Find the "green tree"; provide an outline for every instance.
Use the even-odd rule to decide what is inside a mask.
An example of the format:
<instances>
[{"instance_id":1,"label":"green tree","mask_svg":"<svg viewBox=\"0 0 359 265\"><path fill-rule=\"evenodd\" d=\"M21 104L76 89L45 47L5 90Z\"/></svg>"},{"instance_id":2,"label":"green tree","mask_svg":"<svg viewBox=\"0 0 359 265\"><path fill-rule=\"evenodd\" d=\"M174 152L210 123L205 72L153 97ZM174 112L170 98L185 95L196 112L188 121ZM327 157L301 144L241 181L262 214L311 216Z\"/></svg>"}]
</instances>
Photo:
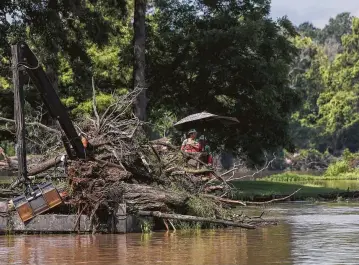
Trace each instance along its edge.
<instances>
[{"instance_id":1,"label":"green tree","mask_svg":"<svg viewBox=\"0 0 359 265\"><path fill-rule=\"evenodd\" d=\"M329 22L321 31L318 37L320 42L323 44L330 38L334 38L337 42L341 43L342 37L343 35L352 33L351 32L352 22L353 16L351 16L349 12L339 13L335 18L330 18Z\"/></svg>"},{"instance_id":2,"label":"green tree","mask_svg":"<svg viewBox=\"0 0 359 265\"><path fill-rule=\"evenodd\" d=\"M298 32L305 37L308 37L312 39L317 39L321 31L321 30L315 27L312 23L308 22L304 22L298 26Z\"/></svg>"},{"instance_id":3,"label":"green tree","mask_svg":"<svg viewBox=\"0 0 359 265\"><path fill-rule=\"evenodd\" d=\"M47 73L52 81L54 86L62 97L72 97L74 102L79 102L85 100L91 96L91 77L94 76L99 89L107 93L127 86L131 79L131 72L125 67L120 68L119 55L127 46L130 41L130 30L127 26L129 20L127 14L127 1L104 1L100 0L92 1L59 1L51 0L46 2L36 1L17 1L16 5L11 1L5 1L0 8L1 26L0 43L2 43L0 51L1 66L0 77L0 85L3 89L10 87L11 81L10 60L10 44L24 39L32 48L46 68ZM28 93L28 102L33 103L36 98L35 93ZM6 16L12 18L6 20Z\"/></svg>"},{"instance_id":4,"label":"green tree","mask_svg":"<svg viewBox=\"0 0 359 265\"><path fill-rule=\"evenodd\" d=\"M211 138L219 148L224 143L224 148L243 152L255 160L263 150L273 150L280 146L289 146L288 125L290 114L299 100L296 91L290 88L288 79L289 67L298 50L288 39L296 34L291 23L285 18L275 22L269 19L270 1L202 1L156 1L156 9L148 19L148 70L150 109L155 109L159 106L164 106L178 117L205 110L210 112L237 117L240 121L240 126L227 129L219 126L216 137Z\"/></svg>"},{"instance_id":5,"label":"green tree","mask_svg":"<svg viewBox=\"0 0 359 265\"><path fill-rule=\"evenodd\" d=\"M130 20L127 11L132 9L131 2L129 5L126 0L114 1L106 1L100 0L82 1L78 0L70 1L28 1L22 0L14 2L5 0L0 2L0 94L1 116L9 118L13 117L13 97L11 91L10 45L24 39L28 43L44 66L47 73L55 88L63 100L74 113L82 113L86 111L86 101L91 98L91 78L94 77L97 89L106 94L127 89L132 77L132 71L129 65L122 63L124 56L120 56L127 48L132 38L131 29L128 25ZM35 110L41 102L38 93L30 81L26 89L26 100ZM46 123L50 121L45 112L42 121ZM1 130L1 138L9 134Z\"/></svg>"},{"instance_id":6,"label":"green tree","mask_svg":"<svg viewBox=\"0 0 359 265\"><path fill-rule=\"evenodd\" d=\"M292 73L300 64L304 65L297 74L292 76L292 81L297 90L301 92L303 104L300 109L292 116L292 137L296 139L298 146L302 148L315 148L321 151L329 150L335 154L339 154L344 148L348 148L352 151L357 151L359 147L358 127L359 128L358 102L359 87L357 83L359 73L358 66L359 56L358 52L359 34L359 18L352 19L351 34L345 34L341 36L341 50L335 55L327 53L326 44L315 43L309 38L296 38L295 43L301 50L301 55L309 51L309 56L305 59L299 57L295 66L293 66ZM333 26L339 24L334 19L328 24ZM348 14L340 16L337 16L336 20L343 16L348 19ZM334 37L329 35L328 38ZM327 28L326 32L330 32Z\"/></svg>"}]
</instances>

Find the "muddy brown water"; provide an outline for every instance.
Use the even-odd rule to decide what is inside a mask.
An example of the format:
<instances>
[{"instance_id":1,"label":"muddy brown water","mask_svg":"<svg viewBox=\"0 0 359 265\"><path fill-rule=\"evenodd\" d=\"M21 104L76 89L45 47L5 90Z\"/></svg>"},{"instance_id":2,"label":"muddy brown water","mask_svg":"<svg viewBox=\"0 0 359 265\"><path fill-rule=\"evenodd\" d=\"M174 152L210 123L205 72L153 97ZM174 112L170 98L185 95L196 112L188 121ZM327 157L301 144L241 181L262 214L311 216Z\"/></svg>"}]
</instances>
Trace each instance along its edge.
<instances>
[{"instance_id":1,"label":"muddy brown water","mask_svg":"<svg viewBox=\"0 0 359 265\"><path fill-rule=\"evenodd\" d=\"M123 265L144 264L187 264L200 265L235 264L251 265L280 264L359 264L359 204L320 204L294 203L292 204L279 205L264 209L281 220L280 225L252 230L231 229L221 230L205 230L194 232L179 232L173 233L157 232L145 235L139 234L115 235L27 235L0 236L0 264L101 264L106 265L119 264Z\"/></svg>"}]
</instances>

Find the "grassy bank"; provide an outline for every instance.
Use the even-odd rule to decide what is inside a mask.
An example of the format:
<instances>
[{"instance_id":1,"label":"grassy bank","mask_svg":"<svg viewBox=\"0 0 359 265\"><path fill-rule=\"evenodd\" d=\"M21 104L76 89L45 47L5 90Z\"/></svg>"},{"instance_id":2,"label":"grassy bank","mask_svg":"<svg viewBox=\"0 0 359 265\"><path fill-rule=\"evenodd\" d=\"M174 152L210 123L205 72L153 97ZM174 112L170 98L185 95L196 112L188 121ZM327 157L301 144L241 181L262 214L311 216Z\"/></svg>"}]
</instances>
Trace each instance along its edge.
<instances>
[{"instance_id":1,"label":"grassy bank","mask_svg":"<svg viewBox=\"0 0 359 265\"><path fill-rule=\"evenodd\" d=\"M299 188L302 188L298 193L294 195L293 200L300 200L319 199L323 198L328 199L335 199L338 197L350 197L352 193L348 193L348 196L343 195L343 193L347 193L347 189L339 188L331 188L314 185L309 183L307 184L289 183L269 181L259 180L261 181L240 181L233 183L237 189L237 192L233 195L236 199L256 201L266 200L281 196L289 195Z\"/></svg>"},{"instance_id":2,"label":"grassy bank","mask_svg":"<svg viewBox=\"0 0 359 265\"><path fill-rule=\"evenodd\" d=\"M329 180L359 180L359 172L354 172L344 173L337 175L334 176L330 175L318 175L318 176L302 174L298 173L291 172L287 172L287 173L278 174L267 177L260 179L260 181L264 181L285 182L299 182L308 181Z\"/></svg>"}]
</instances>

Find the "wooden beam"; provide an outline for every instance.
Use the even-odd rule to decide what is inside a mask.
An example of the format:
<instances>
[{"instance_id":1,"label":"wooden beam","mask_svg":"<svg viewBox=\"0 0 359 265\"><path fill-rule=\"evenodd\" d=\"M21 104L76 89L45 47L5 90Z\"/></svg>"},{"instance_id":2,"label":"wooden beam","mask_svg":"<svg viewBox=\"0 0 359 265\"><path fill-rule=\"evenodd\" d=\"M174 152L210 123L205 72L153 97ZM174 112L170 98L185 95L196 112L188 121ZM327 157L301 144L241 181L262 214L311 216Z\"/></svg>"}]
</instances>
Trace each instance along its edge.
<instances>
[{"instance_id":1,"label":"wooden beam","mask_svg":"<svg viewBox=\"0 0 359 265\"><path fill-rule=\"evenodd\" d=\"M24 109L23 74L19 70L19 60L20 48L18 44L11 46L12 58L13 84L14 88L14 117L16 129L16 153L18 160L18 179L22 181L28 180L27 175L26 150L25 136L26 132L25 130Z\"/></svg>"}]
</instances>

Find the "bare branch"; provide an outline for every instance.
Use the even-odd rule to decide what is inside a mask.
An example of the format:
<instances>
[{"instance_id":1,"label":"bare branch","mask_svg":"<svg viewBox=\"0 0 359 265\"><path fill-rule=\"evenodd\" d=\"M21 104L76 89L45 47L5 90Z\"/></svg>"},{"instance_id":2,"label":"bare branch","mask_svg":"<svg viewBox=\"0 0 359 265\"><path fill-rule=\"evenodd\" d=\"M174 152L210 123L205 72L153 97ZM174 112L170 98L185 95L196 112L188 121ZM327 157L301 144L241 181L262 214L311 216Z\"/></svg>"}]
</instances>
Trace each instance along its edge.
<instances>
[{"instance_id":1,"label":"bare branch","mask_svg":"<svg viewBox=\"0 0 359 265\"><path fill-rule=\"evenodd\" d=\"M93 96L93 100L92 105L93 103L93 109L96 119L96 125L99 130L100 124L100 119L99 115L97 111L96 100L96 92L95 85L94 76L92 76L92 86Z\"/></svg>"},{"instance_id":2,"label":"bare branch","mask_svg":"<svg viewBox=\"0 0 359 265\"><path fill-rule=\"evenodd\" d=\"M221 174L222 177L229 174L230 173L231 173L239 169L239 166L243 165L242 164L241 162L240 164L236 165L238 164L234 164L233 168Z\"/></svg>"},{"instance_id":3,"label":"bare branch","mask_svg":"<svg viewBox=\"0 0 359 265\"><path fill-rule=\"evenodd\" d=\"M26 122L25 124L29 126L37 126L43 129L53 133L60 134L60 131L47 126L39 122ZM15 120L2 117L0 117L0 121L11 122L11 123L15 123Z\"/></svg>"},{"instance_id":4,"label":"bare branch","mask_svg":"<svg viewBox=\"0 0 359 265\"><path fill-rule=\"evenodd\" d=\"M273 162L277 159L275 155L276 154L273 154L274 158L272 160L268 161L266 156L266 161L264 166L259 170L257 169L253 174L235 178L234 175L234 174L229 178L225 181L230 182L237 181L246 178L252 178L256 175L269 168Z\"/></svg>"},{"instance_id":5,"label":"bare branch","mask_svg":"<svg viewBox=\"0 0 359 265\"><path fill-rule=\"evenodd\" d=\"M233 200L225 198L215 196L213 195L206 194L202 195L202 196L216 200L222 202L232 204L238 204L244 206L246 206L246 202L241 201L237 200Z\"/></svg>"},{"instance_id":6,"label":"bare branch","mask_svg":"<svg viewBox=\"0 0 359 265\"><path fill-rule=\"evenodd\" d=\"M157 211L140 211L137 213L141 216L152 216L160 218L170 219L177 220L187 221L204 222L222 224L228 226L239 227L247 229L253 229L256 227L242 222L236 222L225 220L209 218L200 217L196 216L185 215L175 214L170 214L164 213Z\"/></svg>"},{"instance_id":7,"label":"bare branch","mask_svg":"<svg viewBox=\"0 0 359 265\"><path fill-rule=\"evenodd\" d=\"M273 199L269 201L261 202L246 202L247 205L263 205L275 202L282 201L286 200L293 196L302 189L300 188L296 190L296 191L289 195L282 198Z\"/></svg>"}]
</instances>

